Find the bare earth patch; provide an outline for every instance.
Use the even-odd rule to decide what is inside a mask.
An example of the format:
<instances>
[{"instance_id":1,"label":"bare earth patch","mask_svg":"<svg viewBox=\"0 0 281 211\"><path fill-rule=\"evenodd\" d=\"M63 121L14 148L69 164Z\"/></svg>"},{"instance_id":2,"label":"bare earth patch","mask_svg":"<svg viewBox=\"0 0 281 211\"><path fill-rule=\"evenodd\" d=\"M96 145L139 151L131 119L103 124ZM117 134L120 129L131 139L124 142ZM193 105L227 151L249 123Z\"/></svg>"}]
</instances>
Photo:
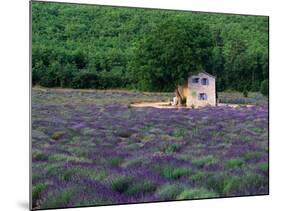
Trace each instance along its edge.
<instances>
[{"instance_id":1,"label":"bare earth patch","mask_svg":"<svg viewBox=\"0 0 281 211\"><path fill-rule=\"evenodd\" d=\"M182 106L174 106L170 104L172 103L166 102L142 102L140 103L134 103L130 104L131 107L135 107L139 108L148 107L159 108L170 109L183 108L190 109L190 107ZM237 108L241 106L250 107L254 106L255 105L245 104L235 104L223 103L219 103L218 106L221 107L228 107Z\"/></svg>"}]
</instances>

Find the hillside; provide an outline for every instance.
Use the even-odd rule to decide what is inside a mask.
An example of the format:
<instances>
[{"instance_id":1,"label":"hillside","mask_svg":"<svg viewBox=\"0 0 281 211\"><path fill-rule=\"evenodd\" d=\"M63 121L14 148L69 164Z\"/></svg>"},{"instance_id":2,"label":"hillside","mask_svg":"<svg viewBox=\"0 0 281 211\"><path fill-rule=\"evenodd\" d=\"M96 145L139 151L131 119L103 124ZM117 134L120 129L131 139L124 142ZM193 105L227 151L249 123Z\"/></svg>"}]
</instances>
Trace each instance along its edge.
<instances>
[{"instance_id":1,"label":"hillside","mask_svg":"<svg viewBox=\"0 0 281 211\"><path fill-rule=\"evenodd\" d=\"M36 2L32 2L32 84L50 87L93 88L122 88L151 89L155 91L171 91L171 87L163 85L159 88L153 84L149 86L140 86L140 83L148 83L142 77L138 77L136 72L146 71L149 67L154 70L155 66L139 65L143 61L137 56L142 49L142 43L146 44L146 49L155 49L154 41L150 47L147 39L155 37L153 33L171 19L180 20L187 20L194 24L195 29L199 24L206 29L204 37L209 40L210 48L204 61L199 61L195 66L199 66L208 72L217 76L217 86L220 91L228 89L241 91L245 90L259 91L262 82L268 79L268 17L232 15L145 9L100 6ZM194 51L207 47L199 42ZM162 55L156 55L152 60L158 61ZM175 69L185 64L175 63ZM159 71L165 71L165 67L159 65ZM196 42L196 36L187 43ZM190 29L187 27L177 31L179 32ZM192 62L189 58L185 58L187 62ZM181 33L176 35L181 38Z\"/></svg>"}]
</instances>

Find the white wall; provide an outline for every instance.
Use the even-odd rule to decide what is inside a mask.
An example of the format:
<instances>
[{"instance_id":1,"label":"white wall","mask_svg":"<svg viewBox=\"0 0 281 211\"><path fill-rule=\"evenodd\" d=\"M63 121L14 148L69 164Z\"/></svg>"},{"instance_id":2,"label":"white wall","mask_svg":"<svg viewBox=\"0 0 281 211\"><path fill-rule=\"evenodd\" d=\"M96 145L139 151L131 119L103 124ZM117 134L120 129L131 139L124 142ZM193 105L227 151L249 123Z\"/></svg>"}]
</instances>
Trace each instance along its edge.
<instances>
[{"instance_id":1,"label":"white wall","mask_svg":"<svg viewBox=\"0 0 281 211\"><path fill-rule=\"evenodd\" d=\"M192 107L192 105L196 107L205 106L209 105L214 106L216 105L216 81L214 77L210 77L210 76L204 73L199 73L199 74L192 76L188 78L188 86L186 91L185 92L187 96L187 105L188 107ZM199 100L199 96L197 96L201 93L206 93L207 95L207 99L205 100ZM201 83L201 79L203 78L207 78L208 82L208 84L206 85L202 85ZM197 83L196 84L192 83L192 78L196 78L195 77L199 78L199 82Z\"/></svg>"}]
</instances>

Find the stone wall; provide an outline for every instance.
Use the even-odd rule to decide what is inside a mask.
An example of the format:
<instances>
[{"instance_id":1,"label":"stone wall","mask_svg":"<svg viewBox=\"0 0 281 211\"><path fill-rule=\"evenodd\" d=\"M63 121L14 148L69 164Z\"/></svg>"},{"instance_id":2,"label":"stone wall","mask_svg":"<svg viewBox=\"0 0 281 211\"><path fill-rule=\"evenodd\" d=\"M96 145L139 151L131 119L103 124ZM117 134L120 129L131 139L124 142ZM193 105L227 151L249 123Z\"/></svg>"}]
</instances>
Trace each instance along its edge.
<instances>
[{"instance_id":1,"label":"stone wall","mask_svg":"<svg viewBox=\"0 0 281 211\"><path fill-rule=\"evenodd\" d=\"M216 106L216 84L215 77L208 75L210 74L202 73L197 74L199 75L194 75L188 78L188 82L183 88L183 95L187 98L186 103L188 107L200 107L209 105L214 106ZM200 93L204 93L208 96L206 100L200 100L199 97ZM202 85L201 80L202 78L206 78L208 80L208 84L206 85ZM199 78L199 82L197 83L192 83L192 78Z\"/></svg>"}]
</instances>

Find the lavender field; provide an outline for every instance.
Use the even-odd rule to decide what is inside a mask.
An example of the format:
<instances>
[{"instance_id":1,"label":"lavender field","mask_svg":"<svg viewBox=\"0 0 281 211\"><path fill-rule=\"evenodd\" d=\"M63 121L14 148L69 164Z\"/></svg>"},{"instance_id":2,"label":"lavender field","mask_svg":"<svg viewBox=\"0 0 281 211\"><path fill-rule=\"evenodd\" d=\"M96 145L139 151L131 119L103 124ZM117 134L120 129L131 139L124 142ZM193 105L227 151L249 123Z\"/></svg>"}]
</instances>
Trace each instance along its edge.
<instances>
[{"instance_id":1,"label":"lavender field","mask_svg":"<svg viewBox=\"0 0 281 211\"><path fill-rule=\"evenodd\" d=\"M253 107L241 106L237 108L225 107L210 107L198 109L184 109L130 108L130 102L166 101L172 97L173 93L145 93L122 91L89 91L45 89L32 89L32 196L34 209L144 202L251 195L268 194L268 107L266 99L261 100Z\"/></svg>"}]
</instances>

